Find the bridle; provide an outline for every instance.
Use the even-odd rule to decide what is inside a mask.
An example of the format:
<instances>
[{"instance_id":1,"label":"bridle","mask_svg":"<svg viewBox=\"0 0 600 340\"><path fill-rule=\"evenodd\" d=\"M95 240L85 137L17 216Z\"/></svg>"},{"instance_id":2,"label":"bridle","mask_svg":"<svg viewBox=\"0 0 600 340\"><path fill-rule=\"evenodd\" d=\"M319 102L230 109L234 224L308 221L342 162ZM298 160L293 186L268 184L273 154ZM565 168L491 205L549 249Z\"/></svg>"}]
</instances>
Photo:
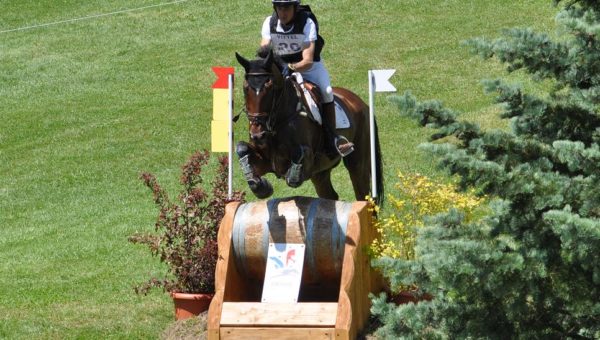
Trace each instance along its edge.
<instances>
[{"instance_id":1,"label":"bridle","mask_svg":"<svg viewBox=\"0 0 600 340\"><path fill-rule=\"evenodd\" d=\"M279 110L282 100L285 96L286 92L286 86L284 85L279 95L274 88L272 98L270 112L249 112L246 107L243 109L250 123L265 127L264 135L265 134L272 136L276 135L276 128L279 122L277 118ZM245 74L247 79L250 76L269 76L269 80L274 75L269 72L250 72ZM259 93L261 89L256 92Z\"/></svg>"}]
</instances>

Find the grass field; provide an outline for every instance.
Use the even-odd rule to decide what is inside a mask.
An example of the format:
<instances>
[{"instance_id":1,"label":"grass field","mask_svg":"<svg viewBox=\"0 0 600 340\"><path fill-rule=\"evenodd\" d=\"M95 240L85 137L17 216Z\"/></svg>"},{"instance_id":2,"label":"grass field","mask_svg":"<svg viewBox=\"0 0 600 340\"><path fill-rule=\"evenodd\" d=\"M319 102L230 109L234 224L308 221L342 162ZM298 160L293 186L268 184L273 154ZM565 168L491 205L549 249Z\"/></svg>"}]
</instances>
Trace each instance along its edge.
<instances>
[{"instance_id":1,"label":"grass field","mask_svg":"<svg viewBox=\"0 0 600 340\"><path fill-rule=\"evenodd\" d=\"M159 291L142 298L133 294L132 285L164 270L142 248L127 243L127 235L152 228L156 213L149 193L138 178L140 171L151 171L175 195L180 167L193 150L210 148L209 127L212 113L211 86L214 79L210 66L235 66L234 51L252 57L259 41L260 24L269 11L269 1L227 0L192 0L169 4L169 0L41 1L0 0L0 338L12 339L27 338L157 338L173 319L170 297ZM504 27L531 26L551 32L555 10L549 0L362 0L311 0L327 42L323 55L334 85L350 88L367 100L367 70L379 68L398 69L392 83L402 92L409 89L421 99L437 98L487 127L504 126L493 116L497 111L490 97L483 95L479 80L505 75L500 65L481 61L459 43L474 36L496 37ZM436 174L432 160L414 147L426 140L429 133L397 115L382 93L375 99L385 166L385 177L390 188L397 170ZM337 169L333 177L343 199L353 199L345 171ZM276 181L276 196L315 195L308 183L293 191ZM245 119L236 125L237 139L245 138ZM235 188L246 188L236 166ZM236 91L237 108L242 100L239 85ZM242 79L238 66L235 77Z\"/></svg>"}]
</instances>

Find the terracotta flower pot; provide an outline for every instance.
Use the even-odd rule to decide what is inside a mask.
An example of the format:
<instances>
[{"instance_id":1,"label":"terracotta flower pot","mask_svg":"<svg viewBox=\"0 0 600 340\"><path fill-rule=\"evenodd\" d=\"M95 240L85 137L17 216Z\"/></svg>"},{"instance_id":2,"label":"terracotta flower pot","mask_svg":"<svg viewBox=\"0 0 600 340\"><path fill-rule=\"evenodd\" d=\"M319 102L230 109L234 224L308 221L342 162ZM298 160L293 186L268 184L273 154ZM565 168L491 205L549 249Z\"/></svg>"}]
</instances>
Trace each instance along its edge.
<instances>
[{"instance_id":1,"label":"terracotta flower pot","mask_svg":"<svg viewBox=\"0 0 600 340\"><path fill-rule=\"evenodd\" d=\"M214 294L197 294L183 293L171 292L170 294L173 299L175 308L175 316L176 320L181 320L196 316L209 309L209 307Z\"/></svg>"},{"instance_id":2,"label":"terracotta flower pot","mask_svg":"<svg viewBox=\"0 0 600 340\"><path fill-rule=\"evenodd\" d=\"M416 292L408 291L402 291L398 293L396 293L391 295L390 300L392 302L393 302L398 305L400 304L415 303L415 304L421 301L428 301L432 300L432 296L428 294L424 294L423 296L419 298L415 293Z\"/></svg>"}]
</instances>

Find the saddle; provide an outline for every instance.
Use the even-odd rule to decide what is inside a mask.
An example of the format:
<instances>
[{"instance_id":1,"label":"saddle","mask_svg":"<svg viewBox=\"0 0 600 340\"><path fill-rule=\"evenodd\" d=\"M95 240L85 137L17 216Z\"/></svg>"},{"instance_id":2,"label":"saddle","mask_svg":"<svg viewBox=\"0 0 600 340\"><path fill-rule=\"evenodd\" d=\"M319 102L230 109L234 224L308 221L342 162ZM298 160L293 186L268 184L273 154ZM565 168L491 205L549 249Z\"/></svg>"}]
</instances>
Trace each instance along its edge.
<instances>
[{"instance_id":1,"label":"saddle","mask_svg":"<svg viewBox=\"0 0 600 340\"><path fill-rule=\"evenodd\" d=\"M303 80L301 74L296 72L290 78L296 90L297 96L300 100L296 111L301 115L309 118L318 124L322 126L322 115L321 117L322 101L321 91L317 84ZM350 121L347 115L345 106L340 102L338 98L334 96L335 114L336 118L335 125L336 129L350 128Z\"/></svg>"}]
</instances>

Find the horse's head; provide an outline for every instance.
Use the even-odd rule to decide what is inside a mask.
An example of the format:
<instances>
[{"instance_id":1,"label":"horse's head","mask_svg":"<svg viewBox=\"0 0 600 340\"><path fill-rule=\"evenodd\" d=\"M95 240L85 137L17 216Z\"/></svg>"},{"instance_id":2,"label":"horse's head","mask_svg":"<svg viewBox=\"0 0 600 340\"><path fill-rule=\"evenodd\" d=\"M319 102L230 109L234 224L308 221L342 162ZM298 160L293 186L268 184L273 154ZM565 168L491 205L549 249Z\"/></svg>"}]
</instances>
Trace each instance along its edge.
<instances>
[{"instance_id":1,"label":"horse's head","mask_svg":"<svg viewBox=\"0 0 600 340\"><path fill-rule=\"evenodd\" d=\"M280 71L275 64L272 52L270 52L266 58L249 61L237 53L236 54L237 61L245 68L245 77L243 88L245 103L245 108L249 122L249 134L252 141L259 144L265 143L267 135L273 132L274 119L272 116L275 106L277 98L276 92L283 86L283 78Z\"/></svg>"}]
</instances>

